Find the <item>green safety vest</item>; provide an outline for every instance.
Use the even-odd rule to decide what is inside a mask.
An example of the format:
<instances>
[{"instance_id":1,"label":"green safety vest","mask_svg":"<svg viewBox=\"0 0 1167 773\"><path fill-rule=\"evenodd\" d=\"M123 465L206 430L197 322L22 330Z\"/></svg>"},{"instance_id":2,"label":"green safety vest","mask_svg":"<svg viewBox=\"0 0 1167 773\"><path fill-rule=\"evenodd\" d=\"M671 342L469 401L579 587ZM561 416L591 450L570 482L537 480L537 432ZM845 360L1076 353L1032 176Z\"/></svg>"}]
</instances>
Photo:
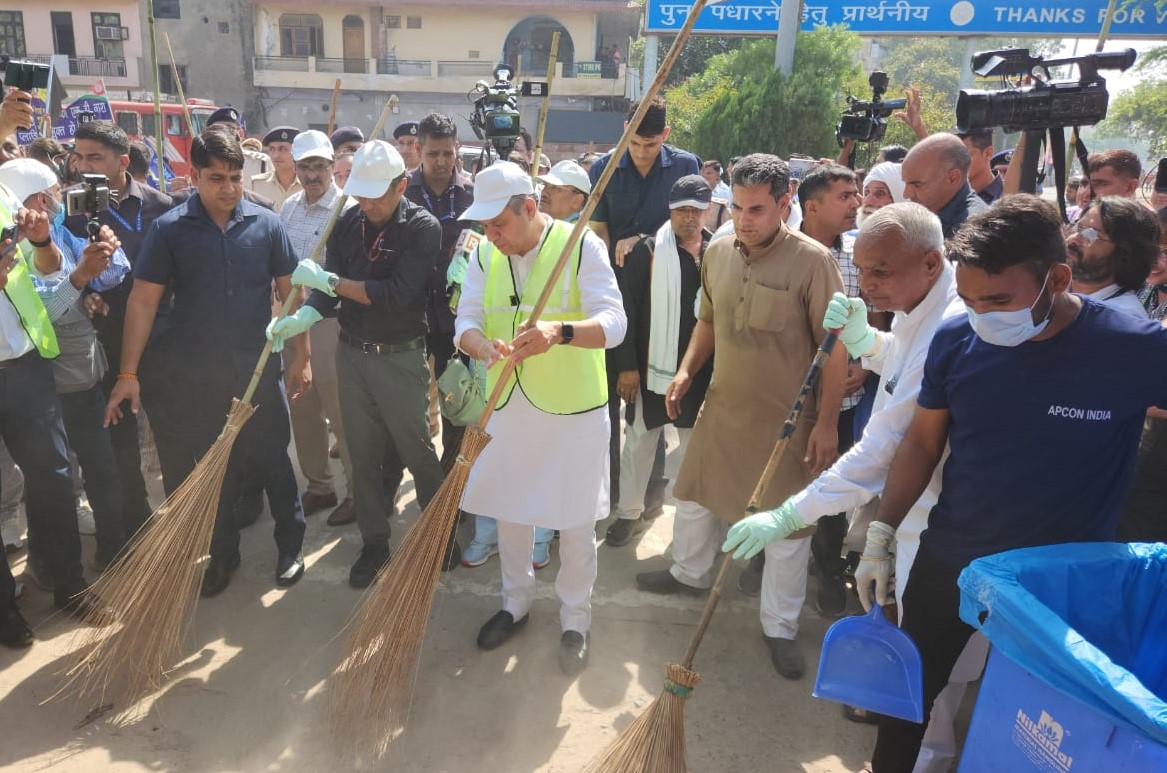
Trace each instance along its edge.
<instances>
[{"instance_id":1,"label":"green safety vest","mask_svg":"<svg viewBox=\"0 0 1167 773\"><path fill-rule=\"evenodd\" d=\"M58 342L46 309L33 284L26 260L19 256L7 278L7 283L3 291L15 308L25 331L42 357L49 359L57 357L59 353ZM0 206L0 229L12 224L11 214L5 206Z\"/></svg>"},{"instance_id":2,"label":"green safety vest","mask_svg":"<svg viewBox=\"0 0 1167 773\"><path fill-rule=\"evenodd\" d=\"M523 361L509 378L497 408L505 405L517 384L530 402L543 412L560 415L583 413L605 405L608 399L604 353L602 349L587 349L571 346L554 346L546 352ZM479 244L477 257L484 276L484 334L490 339L512 340L521 324L528 318L567 242L573 228L564 222L555 221L544 239L516 307L516 291L509 258L488 242ZM577 322L585 319L578 282L582 242L577 244L551 295L540 319L545 321ZM492 392L504 368L500 366L489 369L487 379L487 395Z\"/></svg>"}]
</instances>

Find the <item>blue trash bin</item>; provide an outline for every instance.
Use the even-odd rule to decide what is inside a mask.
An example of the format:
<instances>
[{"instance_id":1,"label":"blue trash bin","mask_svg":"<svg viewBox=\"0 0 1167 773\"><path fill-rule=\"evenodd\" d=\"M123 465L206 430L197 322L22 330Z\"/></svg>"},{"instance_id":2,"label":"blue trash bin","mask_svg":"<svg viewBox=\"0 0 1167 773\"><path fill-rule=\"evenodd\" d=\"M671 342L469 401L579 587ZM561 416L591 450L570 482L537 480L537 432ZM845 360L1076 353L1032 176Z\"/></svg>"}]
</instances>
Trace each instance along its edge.
<instances>
[{"instance_id":1,"label":"blue trash bin","mask_svg":"<svg viewBox=\"0 0 1167 773\"><path fill-rule=\"evenodd\" d=\"M960 576L962 618L985 634L993 647L961 760L960 773L991 771L1058 773L1134 773L1167 771L1167 545L1094 543L1050 546L1012 551L976 560Z\"/></svg>"}]
</instances>

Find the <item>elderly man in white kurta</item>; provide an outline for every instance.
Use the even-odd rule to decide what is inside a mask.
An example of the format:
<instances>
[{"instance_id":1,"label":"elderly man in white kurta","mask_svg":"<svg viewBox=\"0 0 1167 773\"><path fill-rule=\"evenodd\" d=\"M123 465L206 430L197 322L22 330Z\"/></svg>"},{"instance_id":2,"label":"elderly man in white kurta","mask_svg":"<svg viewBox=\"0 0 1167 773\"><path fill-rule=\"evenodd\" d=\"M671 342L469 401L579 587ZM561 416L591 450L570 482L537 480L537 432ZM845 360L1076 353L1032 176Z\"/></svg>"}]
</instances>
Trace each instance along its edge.
<instances>
[{"instance_id":1,"label":"elderly man in white kurta","mask_svg":"<svg viewBox=\"0 0 1167 773\"><path fill-rule=\"evenodd\" d=\"M462 506L465 511L497 518L503 593L502 609L481 628L477 643L482 650L498 648L526 623L536 591L531 555L535 526L559 529L561 566L555 586L561 605L560 666L571 676L583 670L588 657L592 591L597 571L595 522L608 516L609 505L607 392L603 350L618 345L625 335L626 319L619 290L602 241L588 231L573 249L542 316L533 327L526 322L568 240L572 226L539 212L530 177L513 163L501 162L481 172L475 180L474 203L461 217L483 223L486 238L469 264L456 318L454 343L465 353L488 364L488 393L494 389L508 357L517 365L486 428L492 439L472 468Z\"/></svg>"}]
</instances>

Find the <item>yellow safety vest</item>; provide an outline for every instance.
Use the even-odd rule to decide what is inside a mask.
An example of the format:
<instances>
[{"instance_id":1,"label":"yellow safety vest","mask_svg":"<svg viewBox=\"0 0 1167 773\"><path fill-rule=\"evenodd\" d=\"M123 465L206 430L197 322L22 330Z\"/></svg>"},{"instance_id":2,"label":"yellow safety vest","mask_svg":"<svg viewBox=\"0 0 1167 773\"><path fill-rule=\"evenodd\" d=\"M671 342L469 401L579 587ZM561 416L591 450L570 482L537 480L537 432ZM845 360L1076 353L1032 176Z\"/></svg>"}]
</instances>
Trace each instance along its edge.
<instances>
[{"instance_id":1,"label":"yellow safety vest","mask_svg":"<svg viewBox=\"0 0 1167 773\"><path fill-rule=\"evenodd\" d=\"M59 348L56 336L46 309L33 284L26 260L19 256L7 278L7 283L3 291L15 308L25 331L42 357L51 359L59 356ZM12 217L7 207L0 204L0 229L12 225Z\"/></svg>"},{"instance_id":2,"label":"yellow safety vest","mask_svg":"<svg viewBox=\"0 0 1167 773\"><path fill-rule=\"evenodd\" d=\"M571 346L554 346L546 352L526 360L517 367L505 386L497 408L505 405L517 384L530 402L543 412L560 415L583 413L605 405L608 399L604 352L600 349L587 349ZM509 258L487 241L479 245L477 259L484 276L484 334L490 339L512 340L520 326L529 316L568 240L572 227L561 221L554 221L541 246L520 298L516 291ZM582 244L577 244L551 295L540 320L573 322L585 319L578 282ZM503 369L500 364L487 372L487 395L492 392Z\"/></svg>"}]
</instances>

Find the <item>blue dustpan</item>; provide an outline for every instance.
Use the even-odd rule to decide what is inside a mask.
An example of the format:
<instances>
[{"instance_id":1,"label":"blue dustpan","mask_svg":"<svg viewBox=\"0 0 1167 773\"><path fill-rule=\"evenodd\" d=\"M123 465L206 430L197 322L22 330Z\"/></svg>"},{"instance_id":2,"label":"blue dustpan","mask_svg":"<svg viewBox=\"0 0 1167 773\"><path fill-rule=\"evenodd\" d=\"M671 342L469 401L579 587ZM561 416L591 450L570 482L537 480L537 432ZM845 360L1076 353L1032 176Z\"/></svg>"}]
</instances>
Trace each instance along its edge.
<instances>
[{"instance_id":1,"label":"blue dustpan","mask_svg":"<svg viewBox=\"0 0 1167 773\"><path fill-rule=\"evenodd\" d=\"M813 696L918 723L923 722L922 679L922 664L918 648L909 635L886 620L880 606L875 605L867 615L848 617L833 624L825 634Z\"/></svg>"}]
</instances>

